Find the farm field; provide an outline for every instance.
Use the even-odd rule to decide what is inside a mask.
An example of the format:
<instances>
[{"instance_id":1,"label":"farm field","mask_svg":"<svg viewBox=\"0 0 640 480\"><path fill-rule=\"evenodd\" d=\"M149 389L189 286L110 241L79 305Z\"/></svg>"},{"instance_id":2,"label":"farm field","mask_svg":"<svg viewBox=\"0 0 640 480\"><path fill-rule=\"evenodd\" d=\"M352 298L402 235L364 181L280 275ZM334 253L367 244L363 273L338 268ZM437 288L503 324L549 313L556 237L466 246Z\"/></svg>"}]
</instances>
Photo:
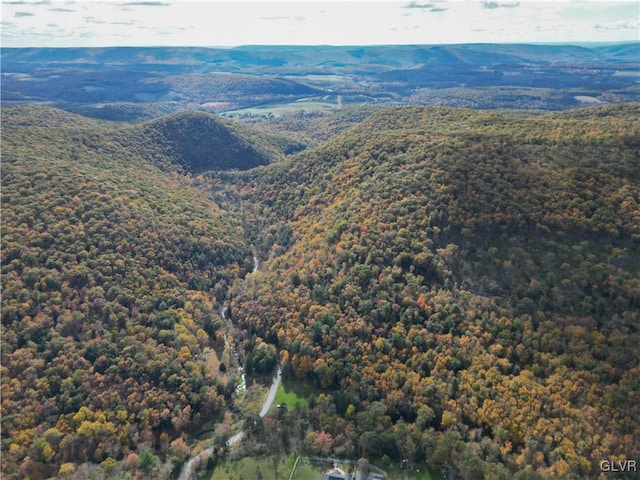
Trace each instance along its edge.
<instances>
[{"instance_id":1,"label":"farm field","mask_svg":"<svg viewBox=\"0 0 640 480\"><path fill-rule=\"evenodd\" d=\"M342 101L341 96L331 95L326 96L305 98L290 102L277 103L224 112L224 116L230 117L255 115L253 116L274 116L279 117L285 115L299 112L310 113L329 113L338 110L342 107Z\"/></svg>"}]
</instances>

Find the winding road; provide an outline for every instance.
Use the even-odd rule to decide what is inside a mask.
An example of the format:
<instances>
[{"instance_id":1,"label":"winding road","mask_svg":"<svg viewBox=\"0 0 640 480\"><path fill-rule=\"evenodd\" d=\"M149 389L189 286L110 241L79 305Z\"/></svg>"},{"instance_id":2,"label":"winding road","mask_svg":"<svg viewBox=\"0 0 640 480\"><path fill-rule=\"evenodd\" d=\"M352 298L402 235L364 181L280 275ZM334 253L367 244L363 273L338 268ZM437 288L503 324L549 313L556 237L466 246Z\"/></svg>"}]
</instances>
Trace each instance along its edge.
<instances>
[{"instance_id":1,"label":"winding road","mask_svg":"<svg viewBox=\"0 0 640 480\"><path fill-rule=\"evenodd\" d=\"M203 450L185 463L177 480L192 480L194 471L202 462L207 460L213 453L214 445ZM269 391L262 405L259 415L263 417L267 414L272 405L281 381L281 369L279 364L276 373L273 378ZM231 447L239 443L244 437L244 432L241 430L228 439L227 446ZM259 263L257 257L253 256L254 267L251 273L255 273L259 267ZM221 310L222 317L226 320L227 306ZM243 380L244 382L244 373ZM225 339L226 342L226 334Z\"/></svg>"},{"instance_id":2,"label":"winding road","mask_svg":"<svg viewBox=\"0 0 640 480\"><path fill-rule=\"evenodd\" d=\"M277 391L281 381L281 370L279 366L278 366L276 374L273 378L272 383L266 398L263 403L261 410L259 414L261 418L262 417L267 416L266 415L273 404ZM233 446L239 442L244 438L244 432L240 431L228 439L227 444L229 447Z\"/></svg>"},{"instance_id":3,"label":"winding road","mask_svg":"<svg viewBox=\"0 0 640 480\"><path fill-rule=\"evenodd\" d=\"M262 406L260 413L260 417L264 417L268 412L272 405L276 395L279 386L281 381L281 370L279 364L277 368L276 374L273 378L271 386L267 396Z\"/></svg>"}]
</instances>

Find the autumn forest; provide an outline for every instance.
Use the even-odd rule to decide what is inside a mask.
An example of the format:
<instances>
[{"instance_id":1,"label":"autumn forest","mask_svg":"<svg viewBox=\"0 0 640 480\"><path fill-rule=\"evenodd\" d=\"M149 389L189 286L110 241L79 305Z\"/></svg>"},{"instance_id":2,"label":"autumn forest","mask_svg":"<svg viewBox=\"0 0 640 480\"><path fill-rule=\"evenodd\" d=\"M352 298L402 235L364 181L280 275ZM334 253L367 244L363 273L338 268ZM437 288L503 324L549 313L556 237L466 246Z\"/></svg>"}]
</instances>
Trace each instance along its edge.
<instances>
[{"instance_id":1,"label":"autumn forest","mask_svg":"<svg viewBox=\"0 0 640 480\"><path fill-rule=\"evenodd\" d=\"M565 479L600 478L600 460L640 459L640 107L633 103L556 112L481 111L444 107L347 107L331 114L300 114L244 123L201 112L179 112L135 124L92 119L47 106L23 105L2 107L2 477L7 479L84 478L175 478L204 432L218 446L209 468L233 455L285 455L294 452L383 463L406 461L454 479ZM304 404L242 419L236 374L240 366L253 383L269 378L279 363L285 380L307 386L312 393ZM227 441L237 426L247 435L242 447L229 447ZM239 360L230 357L224 342L232 342ZM261 267L254 273L254 254Z\"/></svg>"}]
</instances>

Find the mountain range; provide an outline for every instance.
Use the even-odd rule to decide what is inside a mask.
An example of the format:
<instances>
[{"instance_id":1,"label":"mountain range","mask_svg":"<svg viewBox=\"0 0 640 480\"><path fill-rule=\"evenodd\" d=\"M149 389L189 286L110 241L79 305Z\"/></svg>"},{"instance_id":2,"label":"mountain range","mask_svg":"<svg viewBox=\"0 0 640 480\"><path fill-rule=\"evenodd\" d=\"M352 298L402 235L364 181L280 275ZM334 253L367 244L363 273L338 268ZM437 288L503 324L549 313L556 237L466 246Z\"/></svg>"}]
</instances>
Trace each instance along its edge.
<instances>
[{"instance_id":1,"label":"mountain range","mask_svg":"<svg viewBox=\"0 0 640 480\"><path fill-rule=\"evenodd\" d=\"M345 104L411 104L459 106L477 108L531 108L558 110L584 105L635 102L639 101L640 42L602 46L505 44L419 45L345 47L335 46L248 46L224 49L214 48L131 47L111 48L4 48L0 54L2 65L1 104L41 102L86 115L113 120L143 120L186 109L238 115L254 115L253 107L313 101L316 105L292 105L299 110L317 109L320 101L325 108L336 109Z\"/></svg>"}]
</instances>

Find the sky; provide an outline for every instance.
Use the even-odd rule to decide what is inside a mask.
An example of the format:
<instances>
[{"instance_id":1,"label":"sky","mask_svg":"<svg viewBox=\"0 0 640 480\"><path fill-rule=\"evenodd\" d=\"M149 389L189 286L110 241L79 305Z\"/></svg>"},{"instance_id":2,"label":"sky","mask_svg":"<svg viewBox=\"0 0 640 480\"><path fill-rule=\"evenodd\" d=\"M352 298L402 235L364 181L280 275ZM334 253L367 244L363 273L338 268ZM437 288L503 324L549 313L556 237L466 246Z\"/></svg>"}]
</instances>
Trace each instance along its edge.
<instances>
[{"instance_id":1,"label":"sky","mask_svg":"<svg viewBox=\"0 0 640 480\"><path fill-rule=\"evenodd\" d=\"M84 1L3 0L1 14L1 47L51 46L56 47L89 46L199 46L226 47L242 45L363 45L388 44L507 43L566 43L638 41L640 33L640 0L624 1L581 0L565 1L532 1L528 0L452 1L435 0L423 1L292 1L286 2L264 1L184 1L162 0Z\"/></svg>"}]
</instances>

